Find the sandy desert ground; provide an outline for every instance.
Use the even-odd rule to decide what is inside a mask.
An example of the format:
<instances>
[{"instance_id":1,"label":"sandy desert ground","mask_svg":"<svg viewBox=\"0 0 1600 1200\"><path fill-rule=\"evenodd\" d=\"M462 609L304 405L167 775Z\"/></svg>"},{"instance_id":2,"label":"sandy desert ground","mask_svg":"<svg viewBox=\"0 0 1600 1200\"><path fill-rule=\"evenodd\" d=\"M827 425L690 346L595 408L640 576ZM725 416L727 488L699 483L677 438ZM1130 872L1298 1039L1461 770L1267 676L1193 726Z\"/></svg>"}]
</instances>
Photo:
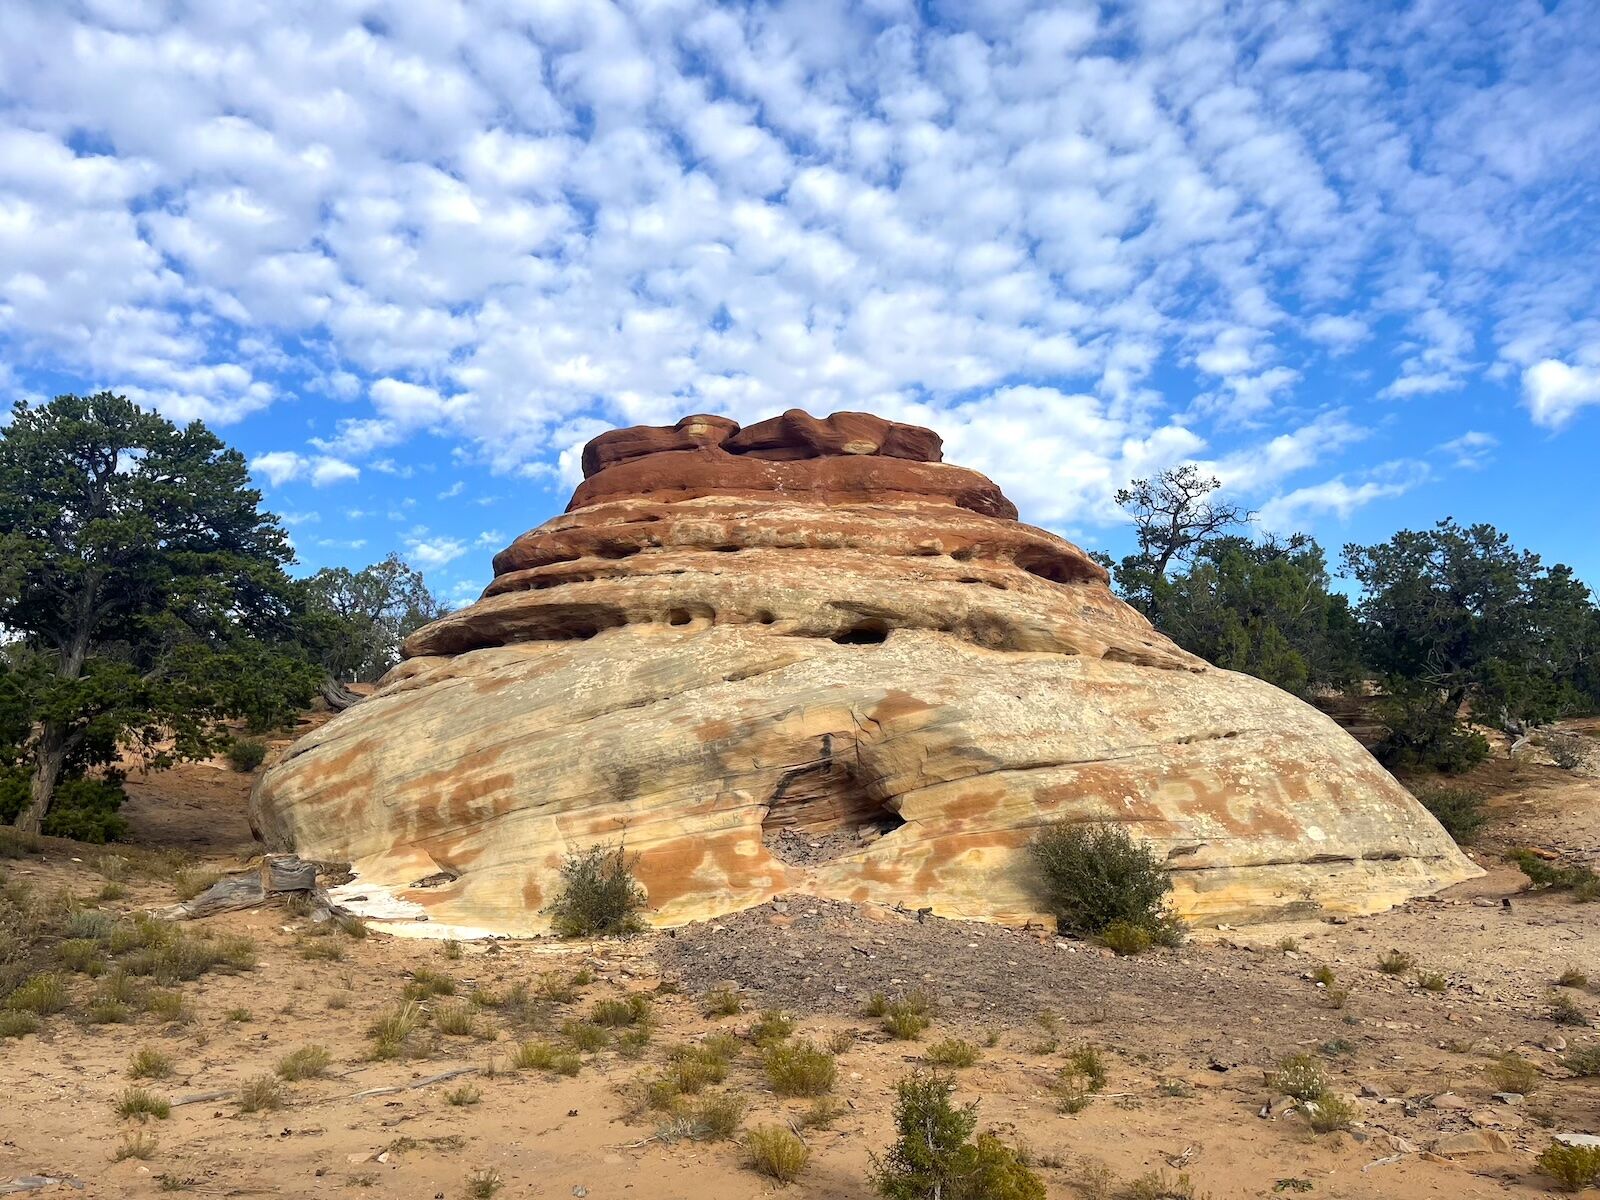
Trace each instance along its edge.
<instances>
[{"instance_id":1,"label":"sandy desert ground","mask_svg":"<svg viewBox=\"0 0 1600 1200\"><path fill-rule=\"evenodd\" d=\"M870 1155L889 1145L894 1084L945 1039L963 1039L979 1052L975 1065L954 1069L959 1100L978 1099L980 1126L1025 1149L1052 1198L1268 1197L1463 1198L1551 1192L1534 1161L1555 1133L1600 1131L1600 1083L1563 1065L1600 1037L1600 905L1526 890L1527 880L1500 857L1508 846L1531 845L1593 859L1600 844L1600 780L1555 768L1535 752L1523 761L1491 760L1473 780L1492 795L1494 819L1473 851L1486 877L1373 918L1199 930L1184 948L1127 958L1043 931L976 926L795 896L727 920L603 945L542 940L455 945L339 931L277 906L184 923L182 937L251 938L254 967L213 969L186 983L134 978L124 1004L92 1009L111 976L67 972L70 1005L29 1034L0 1040L0 1195L150 1196L619 1197L702 1200L782 1194L819 1200L871 1196ZM63 842L3 843L0 874L14 901L107 913L78 921L117 929L249 853L243 806L250 780L217 762L133 781L134 845L101 850ZM740 1136L695 1141L649 1091L686 1054L725 1061L724 1076L679 1106L725 1095L744 1107L742 1128L781 1123L798 1132L811 1152L802 1175L786 1187L750 1169ZM756 1044L768 1010L793 1020L792 1034L838 1050L831 1100L776 1096ZM1310 1056L1355 1109L1350 1129L1317 1134L1267 1077L1294 1054ZM913 1040L894 1039L867 1011L872 994L928 999L932 1025ZM1087 1047L1105 1064L1105 1083L1078 1112L1064 1111L1061 1072ZM373 1025L402 1005L418 1024L392 1059L374 1059ZM284 1057L307 1046L326 1050L326 1065L309 1079L278 1079ZM135 1086L172 1105L166 1118L121 1118L117 1106ZM641 1024L596 1027L612 999L643 997ZM519 1047L531 1041L573 1074L516 1064ZM135 1082L129 1065L141 1049L170 1073ZM736 990L741 1012L707 1016L707 995ZM1528 1065L1515 1089L1502 1073L1506 1053ZM1377 965L1392 950L1414 961L1398 975ZM1556 986L1568 970L1595 975L1595 985Z\"/></svg>"}]
</instances>

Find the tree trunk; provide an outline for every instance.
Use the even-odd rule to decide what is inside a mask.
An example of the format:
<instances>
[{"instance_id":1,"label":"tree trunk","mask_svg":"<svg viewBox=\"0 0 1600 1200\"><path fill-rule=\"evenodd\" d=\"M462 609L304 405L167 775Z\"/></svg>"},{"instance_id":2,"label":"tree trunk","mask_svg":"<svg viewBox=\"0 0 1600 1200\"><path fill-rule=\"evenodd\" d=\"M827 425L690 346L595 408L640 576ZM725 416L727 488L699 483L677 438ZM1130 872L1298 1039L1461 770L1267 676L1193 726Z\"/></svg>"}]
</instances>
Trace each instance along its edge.
<instances>
[{"instance_id":1,"label":"tree trunk","mask_svg":"<svg viewBox=\"0 0 1600 1200\"><path fill-rule=\"evenodd\" d=\"M16 818L15 826L20 832L35 834L40 833L64 765L66 754L66 735L60 724L46 721L41 730L34 771L31 777L29 801Z\"/></svg>"},{"instance_id":2,"label":"tree trunk","mask_svg":"<svg viewBox=\"0 0 1600 1200\"><path fill-rule=\"evenodd\" d=\"M362 697L333 677L329 676L324 679L319 693L332 712L340 712L360 701Z\"/></svg>"}]
</instances>

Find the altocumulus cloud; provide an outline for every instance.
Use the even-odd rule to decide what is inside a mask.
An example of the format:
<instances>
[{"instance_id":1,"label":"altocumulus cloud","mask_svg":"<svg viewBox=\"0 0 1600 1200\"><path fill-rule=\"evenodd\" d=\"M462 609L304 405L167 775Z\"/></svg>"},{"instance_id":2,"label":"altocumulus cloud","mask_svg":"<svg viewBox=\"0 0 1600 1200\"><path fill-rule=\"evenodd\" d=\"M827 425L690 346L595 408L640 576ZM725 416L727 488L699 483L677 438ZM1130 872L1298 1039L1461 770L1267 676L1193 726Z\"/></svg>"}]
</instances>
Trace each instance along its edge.
<instances>
[{"instance_id":1,"label":"altocumulus cloud","mask_svg":"<svg viewBox=\"0 0 1600 1200\"><path fill-rule=\"evenodd\" d=\"M1132 475L1197 458L1279 517L1350 510L1415 485L1421 470L1365 479L1338 462L1394 408L1485 386L1550 430L1572 425L1600 400L1600 287L1573 234L1595 218L1598 23L1586 3L1389 5L1149 0L1124 5L812 0L747 7L701 0L424 3L286 0L270 5L10 0L0 41L0 336L13 369L0 383L25 396L62 373L114 385L176 416L227 424L297 402L318 413L314 437L286 418L252 468L272 484L354 481L363 467L405 478L413 439L446 438L459 458L517 479L571 480L580 442L613 422L666 421L699 409L755 420L785 408L866 408L940 427L958 458L995 474L1039 521L1110 520L1112 491ZM417 537L410 550L422 565L445 565L467 550L461 539Z\"/></svg>"}]
</instances>

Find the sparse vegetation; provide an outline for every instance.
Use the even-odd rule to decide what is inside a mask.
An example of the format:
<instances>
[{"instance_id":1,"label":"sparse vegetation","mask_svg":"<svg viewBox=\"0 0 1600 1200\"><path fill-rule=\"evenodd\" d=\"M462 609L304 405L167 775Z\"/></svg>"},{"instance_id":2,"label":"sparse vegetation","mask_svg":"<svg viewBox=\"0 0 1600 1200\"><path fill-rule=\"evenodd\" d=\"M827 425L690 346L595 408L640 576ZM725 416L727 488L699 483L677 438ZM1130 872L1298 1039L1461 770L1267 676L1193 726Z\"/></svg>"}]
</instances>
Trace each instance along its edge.
<instances>
[{"instance_id":1,"label":"sparse vegetation","mask_svg":"<svg viewBox=\"0 0 1600 1200\"><path fill-rule=\"evenodd\" d=\"M38 1032L41 1024L37 1015L32 1012L0 1009L0 1040L23 1037Z\"/></svg>"},{"instance_id":2,"label":"sparse vegetation","mask_svg":"<svg viewBox=\"0 0 1600 1200\"><path fill-rule=\"evenodd\" d=\"M977 1102L958 1107L952 1102L953 1080L935 1072L915 1071L898 1083L894 1115L898 1138L882 1157L872 1156L872 1181L877 1193L889 1200L1045 1200L1043 1183L1022 1163L1015 1152L987 1134L972 1140L977 1121Z\"/></svg>"},{"instance_id":3,"label":"sparse vegetation","mask_svg":"<svg viewBox=\"0 0 1600 1200\"><path fill-rule=\"evenodd\" d=\"M139 1130L125 1137L113 1154L113 1161L120 1162L130 1159L146 1161L154 1157L158 1143L154 1135L144 1130Z\"/></svg>"},{"instance_id":4,"label":"sparse vegetation","mask_svg":"<svg viewBox=\"0 0 1600 1200\"><path fill-rule=\"evenodd\" d=\"M1350 1128L1359 1114L1356 1105L1346 1098L1330 1091L1325 1091L1319 1095L1311 1098L1302 1104L1313 1132L1326 1133Z\"/></svg>"},{"instance_id":5,"label":"sparse vegetation","mask_svg":"<svg viewBox=\"0 0 1600 1200\"><path fill-rule=\"evenodd\" d=\"M466 1182L466 1194L469 1200L490 1200L504 1187L504 1181L499 1171L493 1168L479 1168L470 1173Z\"/></svg>"},{"instance_id":6,"label":"sparse vegetation","mask_svg":"<svg viewBox=\"0 0 1600 1200\"><path fill-rule=\"evenodd\" d=\"M327 1049L319 1045L308 1045L299 1048L282 1057L276 1065L276 1073L282 1079L290 1082L323 1077L332 1063L332 1056Z\"/></svg>"},{"instance_id":7,"label":"sparse vegetation","mask_svg":"<svg viewBox=\"0 0 1600 1200\"><path fill-rule=\"evenodd\" d=\"M1143 930L1154 944L1171 945L1183 940L1182 922L1166 906L1171 883L1166 867L1149 844L1135 843L1124 828L1106 824L1057 823L1043 827L1029 847L1043 882L1045 902L1063 931L1104 937L1108 932L1124 947L1140 940L1131 930Z\"/></svg>"},{"instance_id":8,"label":"sparse vegetation","mask_svg":"<svg viewBox=\"0 0 1600 1200\"><path fill-rule=\"evenodd\" d=\"M1592 741L1580 735L1563 731L1555 731L1544 735L1543 740L1554 764L1564 771L1575 771L1585 767L1594 752Z\"/></svg>"},{"instance_id":9,"label":"sparse vegetation","mask_svg":"<svg viewBox=\"0 0 1600 1200\"><path fill-rule=\"evenodd\" d=\"M1600 1185L1600 1147L1569 1145L1560 1141L1552 1141L1536 1160L1539 1170L1553 1179L1566 1191L1577 1192L1589 1187Z\"/></svg>"},{"instance_id":10,"label":"sparse vegetation","mask_svg":"<svg viewBox=\"0 0 1600 1200\"><path fill-rule=\"evenodd\" d=\"M967 1068L976 1064L980 1057L979 1049L971 1043L959 1038L946 1038L928 1047L922 1057L930 1067Z\"/></svg>"},{"instance_id":11,"label":"sparse vegetation","mask_svg":"<svg viewBox=\"0 0 1600 1200\"><path fill-rule=\"evenodd\" d=\"M1561 992L1553 992L1549 999L1548 1015L1550 1020L1559 1025L1586 1027L1590 1024L1590 1016L1568 994Z\"/></svg>"},{"instance_id":12,"label":"sparse vegetation","mask_svg":"<svg viewBox=\"0 0 1600 1200\"><path fill-rule=\"evenodd\" d=\"M1415 791L1416 798L1458 844L1470 845L1489 818L1485 810L1486 798L1483 792L1475 788L1459 784L1447 785L1441 784Z\"/></svg>"},{"instance_id":13,"label":"sparse vegetation","mask_svg":"<svg viewBox=\"0 0 1600 1200\"><path fill-rule=\"evenodd\" d=\"M60 1012L68 1006L69 996L64 979L58 973L48 972L33 975L10 993L5 1002L5 1007L11 1010L31 1013L37 1016L47 1016Z\"/></svg>"},{"instance_id":14,"label":"sparse vegetation","mask_svg":"<svg viewBox=\"0 0 1600 1200\"><path fill-rule=\"evenodd\" d=\"M1435 993L1444 993L1448 988L1448 978L1441 972L1419 971L1415 978L1417 986L1423 990Z\"/></svg>"},{"instance_id":15,"label":"sparse vegetation","mask_svg":"<svg viewBox=\"0 0 1600 1200\"><path fill-rule=\"evenodd\" d=\"M1281 1060L1277 1068L1269 1077L1268 1083L1271 1088L1296 1100L1311 1101L1316 1099L1327 1091L1327 1078L1323 1067L1315 1058L1305 1054L1297 1054Z\"/></svg>"},{"instance_id":16,"label":"sparse vegetation","mask_svg":"<svg viewBox=\"0 0 1600 1200\"><path fill-rule=\"evenodd\" d=\"M581 1061L575 1053L562 1049L546 1041L534 1040L521 1043L510 1059L512 1067L519 1070L535 1069L567 1076L577 1075L581 1068Z\"/></svg>"},{"instance_id":17,"label":"sparse vegetation","mask_svg":"<svg viewBox=\"0 0 1600 1200\"><path fill-rule=\"evenodd\" d=\"M1154 944L1154 938L1150 929L1135 923L1119 919L1108 924L1099 935L1100 942L1119 956L1134 956L1149 950Z\"/></svg>"},{"instance_id":18,"label":"sparse vegetation","mask_svg":"<svg viewBox=\"0 0 1600 1200\"><path fill-rule=\"evenodd\" d=\"M447 975L420 967L412 971L410 980L404 988L405 999L417 1001L430 999L436 997L454 995L456 988L454 980Z\"/></svg>"},{"instance_id":19,"label":"sparse vegetation","mask_svg":"<svg viewBox=\"0 0 1600 1200\"><path fill-rule=\"evenodd\" d=\"M785 1039L793 1032L794 1022L790 1016L778 1010L769 1009L762 1012L748 1032L748 1038L758 1046Z\"/></svg>"},{"instance_id":20,"label":"sparse vegetation","mask_svg":"<svg viewBox=\"0 0 1600 1200\"><path fill-rule=\"evenodd\" d=\"M473 1084L463 1084L451 1090L445 1094L446 1102L452 1106L460 1107L478 1104L482 1098L481 1090Z\"/></svg>"},{"instance_id":21,"label":"sparse vegetation","mask_svg":"<svg viewBox=\"0 0 1600 1200\"><path fill-rule=\"evenodd\" d=\"M744 1147L752 1169L785 1184L797 1179L809 1159L809 1150L803 1141L788 1128L777 1125L765 1125L749 1131L744 1138Z\"/></svg>"},{"instance_id":22,"label":"sparse vegetation","mask_svg":"<svg viewBox=\"0 0 1600 1200\"><path fill-rule=\"evenodd\" d=\"M689 1115L694 1131L692 1135L696 1141L716 1141L731 1138L738 1130L744 1118L745 1106L740 1098L731 1094L704 1097L689 1109Z\"/></svg>"},{"instance_id":23,"label":"sparse vegetation","mask_svg":"<svg viewBox=\"0 0 1600 1200\"><path fill-rule=\"evenodd\" d=\"M115 1105L116 1114L125 1119L143 1119L150 1117L157 1119L167 1119L170 1115L170 1103L164 1098L141 1087L136 1086L125 1089L119 1096Z\"/></svg>"},{"instance_id":24,"label":"sparse vegetation","mask_svg":"<svg viewBox=\"0 0 1600 1200\"><path fill-rule=\"evenodd\" d=\"M896 1040L915 1040L932 1024L930 1018L923 1012L903 1002L893 1002L882 1018L882 1027Z\"/></svg>"},{"instance_id":25,"label":"sparse vegetation","mask_svg":"<svg viewBox=\"0 0 1600 1200\"><path fill-rule=\"evenodd\" d=\"M263 740L252 738L233 739L228 747L227 757L234 770L243 773L250 773L259 767L265 759L268 748Z\"/></svg>"},{"instance_id":26,"label":"sparse vegetation","mask_svg":"<svg viewBox=\"0 0 1600 1200\"><path fill-rule=\"evenodd\" d=\"M806 1039L769 1044L763 1056L763 1068L775 1092L783 1097L815 1097L831 1090L836 1078L836 1066L833 1056Z\"/></svg>"},{"instance_id":27,"label":"sparse vegetation","mask_svg":"<svg viewBox=\"0 0 1600 1200\"><path fill-rule=\"evenodd\" d=\"M1083 1073L1070 1066L1059 1070L1050 1085L1050 1090L1056 1101L1058 1109L1064 1113L1075 1114L1087 1108L1092 1101L1095 1090Z\"/></svg>"},{"instance_id":28,"label":"sparse vegetation","mask_svg":"<svg viewBox=\"0 0 1600 1200\"><path fill-rule=\"evenodd\" d=\"M1568 966L1556 980L1558 986L1568 987L1580 989L1587 988L1589 981L1589 976L1582 968L1575 966Z\"/></svg>"},{"instance_id":29,"label":"sparse vegetation","mask_svg":"<svg viewBox=\"0 0 1600 1200\"><path fill-rule=\"evenodd\" d=\"M541 998L557 1004L570 1004L578 998L578 988L573 979L562 971L546 971L541 974L536 984L536 991Z\"/></svg>"},{"instance_id":30,"label":"sparse vegetation","mask_svg":"<svg viewBox=\"0 0 1600 1200\"><path fill-rule=\"evenodd\" d=\"M406 1001L387 1010L367 1031L372 1040L371 1057L376 1060L402 1058L408 1056L412 1049L412 1040L421 1028L424 1020L424 1015L419 1005L413 1001Z\"/></svg>"},{"instance_id":31,"label":"sparse vegetation","mask_svg":"<svg viewBox=\"0 0 1600 1200\"><path fill-rule=\"evenodd\" d=\"M1582 1047L1575 1048L1562 1060L1564 1066L1578 1076L1587 1078L1600 1077L1600 1042L1594 1042Z\"/></svg>"},{"instance_id":32,"label":"sparse vegetation","mask_svg":"<svg viewBox=\"0 0 1600 1200\"><path fill-rule=\"evenodd\" d=\"M597 845L567 856L561 869L562 883L557 897L545 911L551 916L553 929L561 936L569 938L623 936L641 931L647 896L633 873L639 857L628 855L623 846Z\"/></svg>"},{"instance_id":33,"label":"sparse vegetation","mask_svg":"<svg viewBox=\"0 0 1600 1200\"><path fill-rule=\"evenodd\" d=\"M575 1050L586 1053L600 1050L610 1045L612 1038L611 1030L590 1021L570 1020L561 1025L561 1035Z\"/></svg>"},{"instance_id":34,"label":"sparse vegetation","mask_svg":"<svg viewBox=\"0 0 1600 1200\"><path fill-rule=\"evenodd\" d=\"M492 1031L478 1015L469 1002L457 1000L439 1005L434 1012L434 1026L442 1035L484 1038L493 1036Z\"/></svg>"},{"instance_id":35,"label":"sparse vegetation","mask_svg":"<svg viewBox=\"0 0 1600 1200\"><path fill-rule=\"evenodd\" d=\"M738 992L730 987L719 987L706 994L703 1010L708 1017L722 1017L736 1015L743 1011L743 1002Z\"/></svg>"},{"instance_id":36,"label":"sparse vegetation","mask_svg":"<svg viewBox=\"0 0 1600 1200\"><path fill-rule=\"evenodd\" d=\"M1537 1069L1534 1065L1513 1052L1505 1052L1497 1060L1486 1067L1486 1075L1495 1091L1527 1095L1533 1092L1538 1085L1540 1077Z\"/></svg>"},{"instance_id":37,"label":"sparse vegetation","mask_svg":"<svg viewBox=\"0 0 1600 1200\"><path fill-rule=\"evenodd\" d=\"M240 1087L236 1102L239 1112L249 1114L279 1110L284 1106L285 1098L283 1089L278 1079L271 1075L262 1075L246 1081Z\"/></svg>"},{"instance_id":38,"label":"sparse vegetation","mask_svg":"<svg viewBox=\"0 0 1600 1200\"><path fill-rule=\"evenodd\" d=\"M1090 1046L1084 1046L1074 1049L1067 1057L1068 1069L1081 1073L1089 1082L1091 1091L1097 1092L1104 1089L1108 1077L1103 1059L1098 1050Z\"/></svg>"},{"instance_id":39,"label":"sparse vegetation","mask_svg":"<svg viewBox=\"0 0 1600 1200\"><path fill-rule=\"evenodd\" d=\"M131 1058L126 1074L132 1079L158 1079L170 1077L173 1070L173 1062L170 1056L158 1050L148 1047L141 1047Z\"/></svg>"},{"instance_id":40,"label":"sparse vegetation","mask_svg":"<svg viewBox=\"0 0 1600 1200\"><path fill-rule=\"evenodd\" d=\"M1382 973L1390 975L1400 975L1404 974L1412 969L1414 962L1411 956L1397 949L1391 949L1378 960L1378 968Z\"/></svg>"},{"instance_id":41,"label":"sparse vegetation","mask_svg":"<svg viewBox=\"0 0 1600 1200\"><path fill-rule=\"evenodd\" d=\"M1509 852L1506 857L1529 879L1532 890L1567 891L1582 903L1600 899L1600 876L1586 865L1547 860L1532 850L1518 849Z\"/></svg>"},{"instance_id":42,"label":"sparse vegetation","mask_svg":"<svg viewBox=\"0 0 1600 1200\"><path fill-rule=\"evenodd\" d=\"M1194 1185L1190 1176L1182 1172L1174 1174L1162 1169L1143 1174L1132 1180L1119 1196L1119 1200L1196 1200Z\"/></svg>"},{"instance_id":43,"label":"sparse vegetation","mask_svg":"<svg viewBox=\"0 0 1600 1200\"><path fill-rule=\"evenodd\" d=\"M633 993L623 998L608 999L597 1002L592 1008L589 1019L593 1024L609 1028L625 1027L648 1021L651 1014L650 1000L641 993Z\"/></svg>"}]
</instances>

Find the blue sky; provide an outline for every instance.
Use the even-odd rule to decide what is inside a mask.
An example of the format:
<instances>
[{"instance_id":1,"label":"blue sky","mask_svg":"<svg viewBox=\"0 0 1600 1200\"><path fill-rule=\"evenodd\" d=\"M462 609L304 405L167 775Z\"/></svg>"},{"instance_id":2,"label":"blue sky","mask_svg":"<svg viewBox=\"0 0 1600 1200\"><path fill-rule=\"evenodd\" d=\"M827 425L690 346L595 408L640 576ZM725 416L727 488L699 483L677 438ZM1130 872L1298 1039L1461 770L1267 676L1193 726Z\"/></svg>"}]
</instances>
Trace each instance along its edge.
<instances>
[{"instance_id":1,"label":"blue sky","mask_svg":"<svg viewBox=\"0 0 1600 1200\"><path fill-rule=\"evenodd\" d=\"M606 427L716 411L749 422L788 408L869 410L938 428L950 459L994 475L1032 521L1116 553L1129 543L1110 496L1126 480L1187 459L1204 463L1273 530L1307 529L1332 548L1448 516L1496 522L1520 542L1600 583L1594 474L1600 443L1600 16L1594 3L1402 4L1163 0L1128 5L900 2L716 5L699 0L241 3L9 0L0 34L0 387L11 399L110 386L181 418L202 417L243 450L309 569L403 553L457 603L482 588L492 551L565 505L581 443Z\"/></svg>"}]
</instances>

